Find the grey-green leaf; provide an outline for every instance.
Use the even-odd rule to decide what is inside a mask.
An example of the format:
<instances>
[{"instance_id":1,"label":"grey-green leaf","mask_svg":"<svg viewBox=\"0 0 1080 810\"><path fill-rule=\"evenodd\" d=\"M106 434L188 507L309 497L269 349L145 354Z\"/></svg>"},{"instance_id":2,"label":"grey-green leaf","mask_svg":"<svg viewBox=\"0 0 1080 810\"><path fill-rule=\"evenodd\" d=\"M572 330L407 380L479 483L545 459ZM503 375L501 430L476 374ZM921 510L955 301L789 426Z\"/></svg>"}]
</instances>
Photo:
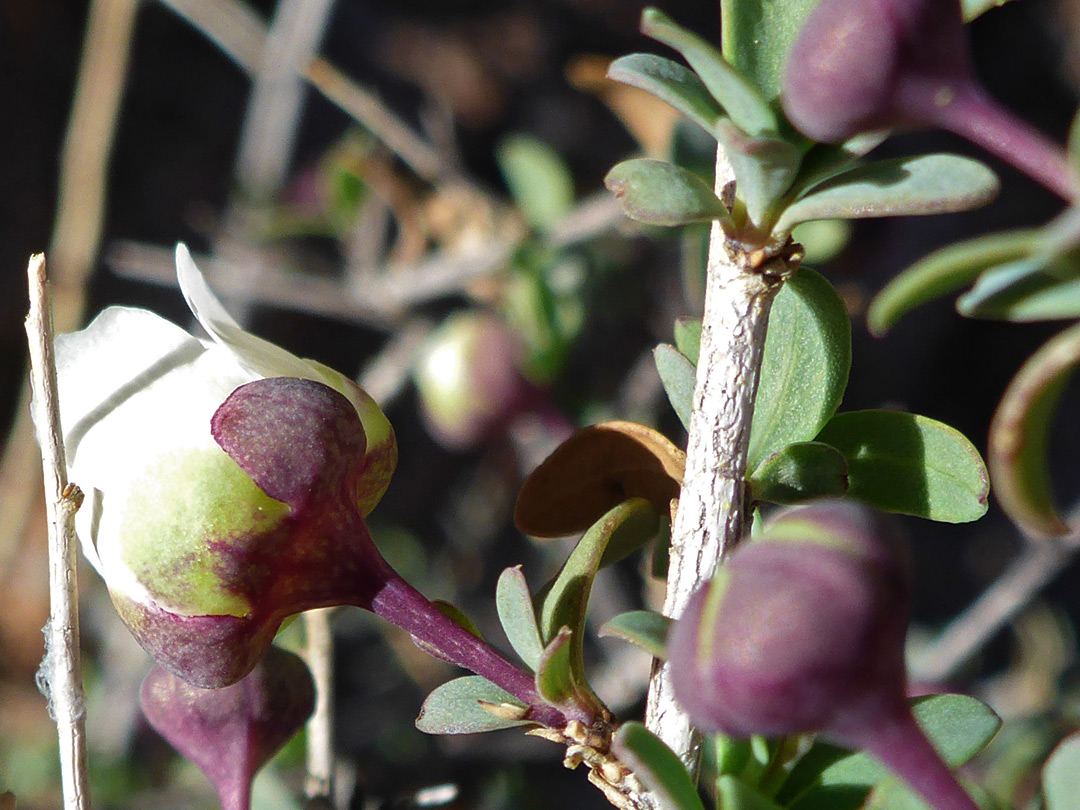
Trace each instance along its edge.
<instances>
[{"instance_id":1,"label":"grey-green leaf","mask_svg":"<svg viewBox=\"0 0 1080 810\"><path fill-rule=\"evenodd\" d=\"M849 479L849 495L883 511L908 514L944 522L956 523L976 520L986 512L989 489L986 468L977 450L959 431L928 417L895 411L867 410L838 414L831 419L818 436L818 440L837 448L847 460Z\"/></svg>"},{"instance_id":2,"label":"grey-green leaf","mask_svg":"<svg viewBox=\"0 0 1080 810\"><path fill-rule=\"evenodd\" d=\"M969 22L986 12L992 9L1006 4L1009 0L961 0L962 11L965 22Z\"/></svg>"},{"instance_id":3,"label":"grey-green leaf","mask_svg":"<svg viewBox=\"0 0 1080 810\"><path fill-rule=\"evenodd\" d=\"M669 400L685 429L689 430L690 419L696 375L696 369L689 359L679 352L675 347L668 344L659 344L654 350L654 358L661 381Z\"/></svg>"},{"instance_id":4,"label":"grey-green leaf","mask_svg":"<svg viewBox=\"0 0 1080 810\"><path fill-rule=\"evenodd\" d=\"M489 731L529 724L523 720L514 720L498 716L482 707L482 703L507 708L506 714L512 714L515 708L525 713L528 707L516 698L480 676L471 675L458 678L444 684L429 694L415 723L420 731L431 734L463 734Z\"/></svg>"},{"instance_id":5,"label":"grey-green leaf","mask_svg":"<svg viewBox=\"0 0 1080 810\"><path fill-rule=\"evenodd\" d=\"M813 188L783 211L774 232L784 233L800 222L819 219L876 217L949 213L973 209L991 201L1000 189L996 174L983 164L972 159L949 154L931 154L875 162L850 169Z\"/></svg>"},{"instance_id":6,"label":"grey-green leaf","mask_svg":"<svg viewBox=\"0 0 1080 810\"><path fill-rule=\"evenodd\" d=\"M538 623L534 610L532 597L520 566L504 569L498 581L496 591L496 607L500 621L510 643L525 664L535 671L539 663L543 649Z\"/></svg>"},{"instance_id":7,"label":"grey-green leaf","mask_svg":"<svg viewBox=\"0 0 1080 810\"><path fill-rule=\"evenodd\" d=\"M611 747L620 760L630 767L635 774L658 799L660 806L666 810L705 810L693 781L678 756L661 740L640 723L632 721L623 724L614 735Z\"/></svg>"},{"instance_id":8,"label":"grey-green leaf","mask_svg":"<svg viewBox=\"0 0 1080 810\"><path fill-rule=\"evenodd\" d=\"M620 614L602 625L598 632L598 636L608 636L618 638L640 647L648 652L655 658L664 659L667 634L672 620L658 612L647 610L636 610Z\"/></svg>"},{"instance_id":9,"label":"grey-green leaf","mask_svg":"<svg viewBox=\"0 0 1080 810\"><path fill-rule=\"evenodd\" d=\"M619 163L611 169L605 178L605 186L617 196L628 218L648 224L663 226L678 226L694 222L718 220L728 229L732 229L729 212L710 187L696 175L678 166L662 161L645 158L636 158Z\"/></svg>"},{"instance_id":10,"label":"grey-green leaf","mask_svg":"<svg viewBox=\"0 0 1080 810\"><path fill-rule=\"evenodd\" d=\"M957 300L956 310L966 317L1024 322L1070 319L1080 316L1080 268L1075 256L1058 258L1047 263L1035 258L1024 260L989 270L982 275L971 289Z\"/></svg>"},{"instance_id":11,"label":"grey-green leaf","mask_svg":"<svg viewBox=\"0 0 1080 810\"><path fill-rule=\"evenodd\" d=\"M788 54L806 19L819 0L730 0L721 4L721 28L723 52L727 59L758 87L767 101L775 101L779 95Z\"/></svg>"},{"instance_id":12,"label":"grey-green leaf","mask_svg":"<svg viewBox=\"0 0 1080 810\"><path fill-rule=\"evenodd\" d=\"M674 335L675 345L679 352L684 356L696 367L699 358L701 338L703 324L701 318L681 317L676 320L674 326Z\"/></svg>"},{"instance_id":13,"label":"grey-green leaf","mask_svg":"<svg viewBox=\"0 0 1080 810\"><path fill-rule=\"evenodd\" d=\"M988 445L988 462L997 500L1010 519L1030 536L1053 537L1067 534L1069 527L1056 510L1050 484L1047 458L1053 421L1064 387L1080 362L1080 323L1057 335L1037 350L1024 364L1010 383L991 422Z\"/></svg>"},{"instance_id":14,"label":"grey-green leaf","mask_svg":"<svg viewBox=\"0 0 1080 810\"><path fill-rule=\"evenodd\" d=\"M751 475L750 482L753 500L782 504L793 504L816 498L841 495L848 490L847 464L842 454L831 446L818 442L803 442L789 445L769 455Z\"/></svg>"},{"instance_id":15,"label":"grey-green leaf","mask_svg":"<svg viewBox=\"0 0 1080 810\"><path fill-rule=\"evenodd\" d=\"M721 119L716 123L715 132L720 143L724 146L736 178L736 193L746 206L748 216L754 224L765 225L766 216L791 185L798 171L802 155L799 148L784 140L774 137L750 137L727 119Z\"/></svg>"},{"instance_id":16,"label":"grey-green leaf","mask_svg":"<svg viewBox=\"0 0 1080 810\"><path fill-rule=\"evenodd\" d=\"M867 325L872 334L883 335L905 314L917 306L961 289L971 283L985 270L1029 256L1038 247L1041 235L1039 229L1023 229L983 236L950 245L932 253L917 262L894 278L875 297L867 310Z\"/></svg>"},{"instance_id":17,"label":"grey-green leaf","mask_svg":"<svg viewBox=\"0 0 1080 810\"><path fill-rule=\"evenodd\" d=\"M851 360L851 336L850 321L841 300L830 283L815 271L805 267L784 284L773 303L765 345L748 453L748 470L755 470L767 456L793 443L813 440L838 407L847 383Z\"/></svg>"},{"instance_id":18,"label":"grey-green leaf","mask_svg":"<svg viewBox=\"0 0 1080 810\"><path fill-rule=\"evenodd\" d=\"M1043 769L1042 776L1043 794L1047 810L1074 810L1080 791L1080 734L1074 734L1061 742L1048 759Z\"/></svg>"},{"instance_id":19,"label":"grey-green leaf","mask_svg":"<svg viewBox=\"0 0 1080 810\"><path fill-rule=\"evenodd\" d=\"M549 229L564 218L574 204L574 182L569 169L558 153L544 142L532 136L514 133L502 141L496 151L496 160L517 206L530 226L543 231Z\"/></svg>"},{"instance_id":20,"label":"grey-green leaf","mask_svg":"<svg viewBox=\"0 0 1080 810\"><path fill-rule=\"evenodd\" d=\"M778 120L776 114L754 86L722 57L719 50L696 35L679 26L656 8L647 8L642 12L641 29L644 34L671 47L683 56L734 123L750 135L778 132Z\"/></svg>"},{"instance_id":21,"label":"grey-green leaf","mask_svg":"<svg viewBox=\"0 0 1080 810\"><path fill-rule=\"evenodd\" d=\"M723 110L696 74L674 61L652 54L632 54L615 60L608 68L608 78L646 91L664 101L696 123L709 133L713 132L716 121L724 115Z\"/></svg>"}]
</instances>

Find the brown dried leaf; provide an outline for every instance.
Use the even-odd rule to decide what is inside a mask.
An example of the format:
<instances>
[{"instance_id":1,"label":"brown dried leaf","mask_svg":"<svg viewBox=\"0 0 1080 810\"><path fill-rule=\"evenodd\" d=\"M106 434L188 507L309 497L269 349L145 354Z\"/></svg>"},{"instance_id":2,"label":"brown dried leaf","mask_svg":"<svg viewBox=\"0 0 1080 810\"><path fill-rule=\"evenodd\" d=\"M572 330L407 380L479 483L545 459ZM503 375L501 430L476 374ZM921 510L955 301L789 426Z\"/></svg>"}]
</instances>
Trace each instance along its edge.
<instances>
[{"instance_id":1,"label":"brown dried leaf","mask_svg":"<svg viewBox=\"0 0 1080 810\"><path fill-rule=\"evenodd\" d=\"M613 421L584 428L565 441L527 477L519 493L514 514L515 525L524 533L538 537L560 537L584 531L611 509L629 498L640 497L648 499L661 514L666 514L672 499L678 497L685 464L685 453L657 431L638 423Z\"/></svg>"}]
</instances>

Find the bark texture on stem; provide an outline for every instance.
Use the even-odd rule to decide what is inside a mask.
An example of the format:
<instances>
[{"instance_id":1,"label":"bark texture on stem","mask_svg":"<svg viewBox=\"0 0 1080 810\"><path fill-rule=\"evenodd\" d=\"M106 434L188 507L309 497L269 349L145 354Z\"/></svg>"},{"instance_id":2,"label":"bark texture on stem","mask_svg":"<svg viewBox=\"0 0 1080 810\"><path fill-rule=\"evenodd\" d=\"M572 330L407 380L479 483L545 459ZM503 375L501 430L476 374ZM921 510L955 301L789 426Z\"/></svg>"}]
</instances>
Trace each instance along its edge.
<instances>
[{"instance_id":1,"label":"bark texture on stem","mask_svg":"<svg viewBox=\"0 0 1080 810\"><path fill-rule=\"evenodd\" d=\"M85 810L89 809L88 768L85 734L85 699L81 676L80 640L74 515L82 500L82 492L68 483L65 454L60 425L53 343L52 321L43 254L31 257L29 268L30 310L26 323L31 365L31 379L34 392L33 410L43 463L49 544L50 619L45 629L46 652L40 671L41 680L58 732L64 810Z\"/></svg>"},{"instance_id":2,"label":"bark texture on stem","mask_svg":"<svg viewBox=\"0 0 1080 810\"><path fill-rule=\"evenodd\" d=\"M307 736L305 794L308 798L331 797L333 783L334 747L333 712L334 704L333 654L334 648L330 619L334 608L320 608L304 613L306 640L304 659L311 671L316 690L316 703L314 712L307 724Z\"/></svg>"},{"instance_id":3,"label":"bark texture on stem","mask_svg":"<svg viewBox=\"0 0 1080 810\"><path fill-rule=\"evenodd\" d=\"M719 226L714 224L710 240L702 336L689 434L684 482L673 525L664 614L678 619L692 593L713 575L720 558L738 542L746 528L745 485L748 443L769 312L782 277L765 271L765 251L745 250L727 241ZM667 665L656 661L649 689L646 725L682 758L692 774L696 773L700 743L691 723L674 699ZM717 193L729 188L730 168L721 150L717 163Z\"/></svg>"}]
</instances>

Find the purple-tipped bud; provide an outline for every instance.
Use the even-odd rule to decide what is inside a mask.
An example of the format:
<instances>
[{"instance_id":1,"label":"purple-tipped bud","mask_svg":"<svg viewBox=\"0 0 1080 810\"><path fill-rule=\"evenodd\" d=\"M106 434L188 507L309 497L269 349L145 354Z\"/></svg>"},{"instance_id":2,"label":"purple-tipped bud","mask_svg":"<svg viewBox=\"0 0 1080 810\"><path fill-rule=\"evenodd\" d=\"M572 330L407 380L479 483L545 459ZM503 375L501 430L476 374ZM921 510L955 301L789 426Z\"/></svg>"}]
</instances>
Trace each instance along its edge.
<instances>
[{"instance_id":1,"label":"purple-tipped bud","mask_svg":"<svg viewBox=\"0 0 1080 810\"><path fill-rule=\"evenodd\" d=\"M838 143L861 132L933 120L933 104L948 101L958 85L970 82L971 71L958 0L821 0L807 21L789 56L783 88L783 106L791 122L813 140Z\"/></svg>"},{"instance_id":2,"label":"purple-tipped bud","mask_svg":"<svg viewBox=\"0 0 1080 810\"><path fill-rule=\"evenodd\" d=\"M871 752L905 780L938 810L977 810L918 728L907 702L903 651L909 600L906 562L898 552L896 533L883 516L853 502L825 501L784 511L766 525L762 538L738 548L711 582L695 594L671 634L668 651L675 695L697 726L738 736L763 735L770 736L818 732L835 743Z\"/></svg>"},{"instance_id":3,"label":"purple-tipped bud","mask_svg":"<svg viewBox=\"0 0 1080 810\"><path fill-rule=\"evenodd\" d=\"M864 132L914 125L937 127L958 134L1003 159L1067 200L1075 195L1074 176L1061 148L994 101L974 78L959 0L822 0L808 18L789 54L782 89L782 105L789 120L810 139L823 142L840 142Z\"/></svg>"},{"instance_id":4,"label":"purple-tipped bud","mask_svg":"<svg viewBox=\"0 0 1080 810\"><path fill-rule=\"evenodd\" d=\"M365 435L356 410L345 397L322 383L295 378L267 378L238 387L218 409L209 428L235 471L201 483L205 487L255 487L267 505L255 513L215 514L196 545L187 547L180 557L165 553L140 567L140 588L113 590L114 603L139 642L161 665L200 687L220 687L234 682L250 671L270 644L283 618L316 607L345 604L370 607L370 600L394 574L374 546L360 512L357 498L365 462Z\"/></svg>"},{"instance_id":5,"label":"purple-tipped bud","mask_svg":"<svg viewBox=\"0 0 1080 810\"><path fill-rule=\"evenodd\" d=\"M247 810L250 805L250 790L255 774L302 726L314 709L315 691L310 673L300 657L273 646L255 669L237 683L221 689L204 689L192 685L156 665L143 680L140 697L143 712L151 726L175 748L202 770L216 788L223 810Z\"/></svg>"},{"instance_id":6,"label":"purple-tipped bud","mask_svg":"<svg viewBox=\"0 0 1080 810\"><path fill-rule=\"evenodd\" d=\"M450 317L433 333L417 366L415 376L425 425L436 440L449 449L462 450L474 447L498 432L525 403L531 390L518 369L522 349L504 323L494 316L465 311Z\"/></svg>"},{"instance_id":7,"label":"purple-tipped bud","mask_svg":"<svg viewBox=\"0 0 1080 810\"><path fill-rule=\"evenodd\" d=\"M789 510L775 525L776 541L758 540L736 550L711 584L696 593L673 631L669 650L676 696L699 725L739 736L792 734L833 728L884 704L903 704L905 692L902 650L907 618L907 586L903 564L894 555L892 535L870 511L837 502Z\"/></svg>"}]
</instances>

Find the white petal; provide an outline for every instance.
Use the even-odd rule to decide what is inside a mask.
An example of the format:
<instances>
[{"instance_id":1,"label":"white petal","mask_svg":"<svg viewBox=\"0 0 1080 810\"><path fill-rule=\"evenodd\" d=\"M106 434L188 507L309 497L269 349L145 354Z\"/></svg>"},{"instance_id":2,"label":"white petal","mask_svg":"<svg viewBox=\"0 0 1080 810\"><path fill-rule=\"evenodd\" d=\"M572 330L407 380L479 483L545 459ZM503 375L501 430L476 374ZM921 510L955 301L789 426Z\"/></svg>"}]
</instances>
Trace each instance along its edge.
<instances>
[{"instance_id":1,"label":"white petal","mask_svg":"<svg viewBox=\"0 0 1080 810\"><path fill-rule=\"evenodd\" d=\"M228 313L211 290L204 277L195 264L186 245L178 242L176 250L177 274L180 288L189 306L199 322L215 341L235 354L241 363L260 376L265 377L285 376L324 381L310 363L297 357L284 349L243 330Z\"/></svg>"},{"instance_id":2,"label":"white petal","mask_svg":"<svg viewBox=\"0 0 1080 810\"><path fill-rule=\"evenodd\" d=\"M87 500L77 514L77 529L87 557L104 576L110 535L108 519L120 516L122 503L139 487L139 478L146 466L163 454L194 446L216 447L210 433L210 417L233 389L256 378L224 349L196 339L169 322L146 310L112 307L101 313L85 330L57 337L57 362L61 416L71 480L86 492ZM107 501L110 512L102 510Z\"/></svg>"}]
</instances>

